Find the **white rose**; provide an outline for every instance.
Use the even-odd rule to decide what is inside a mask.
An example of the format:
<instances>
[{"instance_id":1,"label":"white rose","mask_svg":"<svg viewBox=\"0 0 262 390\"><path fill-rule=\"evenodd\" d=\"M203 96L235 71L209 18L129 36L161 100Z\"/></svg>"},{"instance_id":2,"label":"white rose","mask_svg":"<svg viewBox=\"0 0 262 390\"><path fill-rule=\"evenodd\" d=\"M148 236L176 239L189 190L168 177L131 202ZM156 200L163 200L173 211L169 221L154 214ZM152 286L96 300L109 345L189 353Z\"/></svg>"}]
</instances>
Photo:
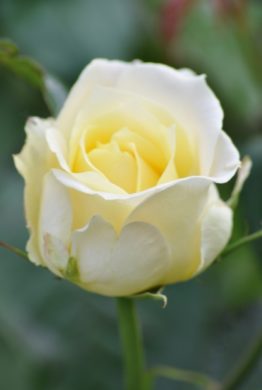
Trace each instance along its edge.
<instances>
[{"instance_id":1,"label":"white rose","mask_svg":"<svg viewBox=\"0 0 262 390\"><path fill-rule=\"evenodd\" d=\"M21 153L15 157L16 167L25 180L25 207L30 236L27 248L30 261L45 266L59 276L68 278L87 290L110 296L125 296L193 277L207 267L225 246L231 234L232 212L219 198L214 183L226 183L235 173L239 165L239 154L227 135L221 130L223 115L219 102L207 85L204 76L198 76L188 70L176 70L164 65L138 62L126 63L118 61L94 60L84 70L71 91L57 119L30 118L26 125L27 141Z\"/></svg>"}]
</instances>

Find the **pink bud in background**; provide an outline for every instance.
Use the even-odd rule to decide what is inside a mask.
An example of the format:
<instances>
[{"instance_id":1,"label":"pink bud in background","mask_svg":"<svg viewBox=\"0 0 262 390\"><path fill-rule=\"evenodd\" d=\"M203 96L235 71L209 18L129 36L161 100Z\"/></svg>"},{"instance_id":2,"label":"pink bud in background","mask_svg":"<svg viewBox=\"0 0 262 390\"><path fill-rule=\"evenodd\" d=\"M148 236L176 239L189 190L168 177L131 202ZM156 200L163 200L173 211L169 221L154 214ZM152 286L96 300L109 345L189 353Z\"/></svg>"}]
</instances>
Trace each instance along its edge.
<instances>
[{"instance_id":1,"label":"pink bud in background","mask_svg":"<svg viewBox=\"0 0 262 390\"><path fill-rule=\"evenodd\" d=\"M168 42L176 38L180 30L183 23L185 17L187 13L192 6L196 0L169 0L163 5L160 20L160 25L161 35L163 36L164 40Z\"/></svg>"}]
</instances>

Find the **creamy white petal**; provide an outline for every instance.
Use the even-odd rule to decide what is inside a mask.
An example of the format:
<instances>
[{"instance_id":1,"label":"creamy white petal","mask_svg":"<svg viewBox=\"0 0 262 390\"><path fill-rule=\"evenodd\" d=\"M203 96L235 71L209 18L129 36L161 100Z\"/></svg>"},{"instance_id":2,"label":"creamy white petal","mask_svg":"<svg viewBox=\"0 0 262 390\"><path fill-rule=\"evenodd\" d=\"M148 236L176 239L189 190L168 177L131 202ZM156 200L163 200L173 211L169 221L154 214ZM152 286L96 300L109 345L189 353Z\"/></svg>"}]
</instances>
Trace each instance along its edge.
<instances>
[{"instance_id":1,"label":"creamy white petal","mask_svg":"<svg viewBox=\"0 0 262 390\"><path fill-rule=\"evenodd\" d=\"M204 76L199 76L191 75L187 72L177 70L165 65L146 63L138 63L129 67L122 73L118 80L117 87L131 91L141 96L154 100L159 104L169 110L176 122L188 135L192 143L199 146L199 152L201 175L207 175L212 164L215 147L222 126L223 114L219 101L207 84Z\"/></svg>"},{"instance_id":2,"label":"creamy white petal","mask_svg":"<svg viewBox=\"0 0 262 390\"><path fill-rule=\"evenodd\" d=\"M50 151L51 151L55 154L60 167L66 171L70 170L68 163L68 148L62 133L60 132L55 128L51 128L47 130L46 135L47 144L48 144Z\"/></svg>"},{"instance_id":3,"label":"creamy white petal","mask_svg":"<svg viewBox=\"0 0 262 390\"><path fill-rule=\"evenodd\" d=\"M82 174L75 175L71 175L59 170L54 170L53 172L58 181L63 185L70 190L71 201L73 210L73 229L79 229L86 225L94 215L99 215L101 216L112 224L118 233L121 229L123 224L129 214L138 203L140 198L138 199L119 199L114 197L114 193L110 193L106 194L92 190L86 185L85 178L78 178ZM98 181L97 177L93 177L96 173L91 172L90 174L84 174L85 177L89 175L89 180L94 180L96 184Z\"/></svg>"},{"instance_id":4,"label":"creamy white petal","mask_svg":"<svg viewBox=\"0 0 262 390\"><path fill-rule=\"evenodd\" d=\"M126 225L118 238L112 226L100 217L94 217L88 225L82 230L74 233L72 248L72 254L77 261L79 269L80 281L82 285L91 291L110 296L122 296L129 295L158 286L168 267L169 259L167 246L164 239L157 229L149 224L141 222L136 222Z\"/></svg>"},{"instance_id":5,"label":"creamy white petal","mask_svg":"<svg viewBox=\"0 0 262 390\"><path fill-rule=\"evenodd\" d=\"M221 199L217 188L215 184L211 184L209 191L208 198L205 209L201 218L200 225L200 238L201 252L201 261L197 273L199 273L212 263L223 249L230 237L233 223L233 213L231 208Z\"/></svg>"},{"instance_id":6,"label":"creamy white petal","mask_svg":"<svg viewBox=\"0 0 262 390\"><path fill-rule=\"evenodd\" d=\"M100 181L104 180L103 176L97 176L96 172L88 172L83 174L70 174L61 170L57 169L53 169L53 172L56 178L67 187L72 188L80 192L93 195L96 195L106 200L118 200L125 201L131 204L137 205L145 199L149 197L153 194L163 191L165 189L173 186L175 182L170 182L159 185L137 193L128 194L123 191L119 193L119 187L109 182L105 184ZM106 192L102 190L102 187L106 187L111 189L111 192ZM96 181L92 183L88 179ZM111 185L111 188L107 187ZM180 180L183 181L184 179Z\"/></svg>"},{"instance_id":7,"label":"creamy white petal","mask_svg":"<svg viewBox=\"0 0 262 390\"><path fill-rule=\"evenodd\" d=\"M33 117L27 121L25 129L26 131L26 142L21 152L13 157L17 169L23 177L25 181L25 191L24 195L25 207L25 211L27 224L30 230L30 238L27 245L27 249L30 260L37 264L43 263L39 250L38 242L36 233L39 219L39 207L42 191L42 183L45 173L49 171L52 166L55 166L55 158L50 151L46 141L46 131L53 126L53 122L51 119L43 120L39 118Z\"/></svg>"},{"instance_id":8,"label":"creamy white petal","mask_svg":"<svg viewBox=\"0 0 262 390\"><path fill-rule=\"evenodd\" d=\"M229 136L222 130L219 135L215 149L213 163L210 170L209 175L213 178L215 182L219 183L223 183L228 181L232 178L232 174L235 174L237 170L240 166L240 157L239 153Z\"/></svg>"},{"instance_id":9,"label":"creamy white petal","mask_svg":"<svg viewBox=\"0 0 262 390\"><path fill-rule=\"evenodd\" d=\"M208 179L193 177L175 182L171 187L152 195L140 204L129 216L126 223L137 221L141 221L152 224L161 232L169 246L171 254L171 261L170 268L162 281L163 284L170 283L189 278L195 273L199 266L200 260L200 219L208 201L208 197L211 181Z\"/></svg>"},{"instance_id":10,"label":"creamy white petal","mask_svg":"<svg viewBox=\"0 0 262 390\"><path fill-rule=\"evenodd\" d=\"M233 222L233 214L231 209L223 202L219 200L208 206L207 210L204 215L201 224L201 263L199 268L198 273L203 271L205 269L216 259L219 254L224 248L229 240L231 235Z\"/></svg>"},{"instance_id":11,"label":"creamy white petal","mask_svg":"<svg viewBox=\"0 0 262 390\"><path fill-rule=\"evenodd\" d=\"M79 107L83 110L84 105L88 108L87 101L96 88L103 87L108 87L115 91L132 93L140 98L145 98L155 102L170 112L176 122L188 135L192 145L197 145L200 163L200 176L209 176L212 164L216 158L215 166L221 166L222 171L227 171L227 177L231 178L235 172L235 165L226 159L221 157L215 150L222 125L223 113L219 102L207 84L204 76L197 76L192 72L183 70L177 70L162 64L143 63L138 61L131 63L127 63L119 61L95 60L87 66L72 89L68 99L58 118L58 126L67 134L71 130L79 112ZM225 181L219 171L214 170L213 180L219 182Z\"/></svg>"},{"instance_id":12,"label":"creamy white petal","mask_svg":"<svg viewBox=\"0 0 262 390\"><path fill-rule=\"evenodd\" d=\"M119 61L109 61L101 59L96 59L86 66L86 67L82 72L71 90L59 115L57 121L58 127L67 135L71 131L72 127L80 108L85 104L85 101L96 86L101 85L110 87L115 85L117 80L125 68L129 66L129 64Z\"/></svg>"},{"instance_id":13,"label":"creamy white petal","mask_svg":"<svg viewBox=\"0 0 262 390\"><path fill-rule=\"evenodd\" d=\"M71 203L67 188L58 181L51 172L45 176L44 180L39 219L39 227L38 231L39 237L39 243L41 254L44 259L46 264L53 272L58 273L65 268L68 258L68 249L71 237L72 219L72 210Z\"/></svg>"}]
</instances>

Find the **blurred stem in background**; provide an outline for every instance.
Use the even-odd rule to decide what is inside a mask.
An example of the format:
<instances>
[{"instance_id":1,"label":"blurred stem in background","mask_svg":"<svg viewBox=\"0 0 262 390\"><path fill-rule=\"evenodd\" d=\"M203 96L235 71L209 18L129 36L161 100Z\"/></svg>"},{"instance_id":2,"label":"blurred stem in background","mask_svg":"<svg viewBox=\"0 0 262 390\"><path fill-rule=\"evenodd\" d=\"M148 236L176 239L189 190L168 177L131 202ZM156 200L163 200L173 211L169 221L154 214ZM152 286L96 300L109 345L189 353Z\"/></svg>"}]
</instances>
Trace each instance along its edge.
<instances>
[{"instance_id":1,"label":"blurred stem in background","mask_svg":"<svg viewBox=\"0 0 262 390\"><path fill-rule=\"evenodd\" d=\"M165 366L159 366L152 369L151 372L153 377L161 377L181 382L185 382L193 385L197 388L201 390L223 390L220 388L220 384L207 376L201 373L191 371L183 370L177 368Z\"/></svg>"},{"instance_id":2,"label":"blurred stem in background","mask_svg":"<svg viewBox=\"0 0 262 390\"><path fill-rule=\"evenodd\" d=\"M222 251L222 256L228 255L228 254L242 246L256 240L260 238L262 238L262 229L258 231L249 235L245 236L242 238L238 240L227 246L223 252Z\"/></svg>"},{"instance_id":3,"label":"blurred stem in background","mask_svg":"<svg viewBox=\"0 0 262 390\"><path fill-rule=\"evenodd\" d=\"M247 377L251 371L254 367L261 355L262 349L262 328L255 337L251 344L246 350L246 352L240 359L233 370L226 379L224 383L221 387L221 390L237 390Z\"/></svg>"}]
</instances>

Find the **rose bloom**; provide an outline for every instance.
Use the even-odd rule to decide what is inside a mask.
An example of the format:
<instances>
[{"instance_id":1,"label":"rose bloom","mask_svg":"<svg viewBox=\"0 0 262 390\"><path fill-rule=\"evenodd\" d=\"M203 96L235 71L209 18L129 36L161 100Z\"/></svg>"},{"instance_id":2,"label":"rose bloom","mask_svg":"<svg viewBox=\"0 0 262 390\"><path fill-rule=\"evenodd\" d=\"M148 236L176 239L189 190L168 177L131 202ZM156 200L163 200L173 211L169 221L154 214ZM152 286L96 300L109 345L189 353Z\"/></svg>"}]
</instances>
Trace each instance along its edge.
<instances>
[{"instance_id":1,"label":"rose bloom","mask_svg":"<svg viewBox=\"0 0 262 390\"><path fill-rule=\"evenodd\" d=\"M73 87L57 119L30 118L26 125L27 139L21 153L15 156L16 167L25 180L25 208L30 237L27 247L29 259L36 264L47 267L55 274L70 280L87 290L110 296L123 296L142 292L160 286L186 280L201 272L215 260L230 238L232 226L232 211L219 197L214 183L223 183L231 179L239 166L239 154L229 138L222 130L223 113L219 102L206 83L205 76L199 76L187 69L177 70L161 64L144 63L137 61L130 63L97 59L93 61L86 67Z\"/></svg>"}]
</instances>

